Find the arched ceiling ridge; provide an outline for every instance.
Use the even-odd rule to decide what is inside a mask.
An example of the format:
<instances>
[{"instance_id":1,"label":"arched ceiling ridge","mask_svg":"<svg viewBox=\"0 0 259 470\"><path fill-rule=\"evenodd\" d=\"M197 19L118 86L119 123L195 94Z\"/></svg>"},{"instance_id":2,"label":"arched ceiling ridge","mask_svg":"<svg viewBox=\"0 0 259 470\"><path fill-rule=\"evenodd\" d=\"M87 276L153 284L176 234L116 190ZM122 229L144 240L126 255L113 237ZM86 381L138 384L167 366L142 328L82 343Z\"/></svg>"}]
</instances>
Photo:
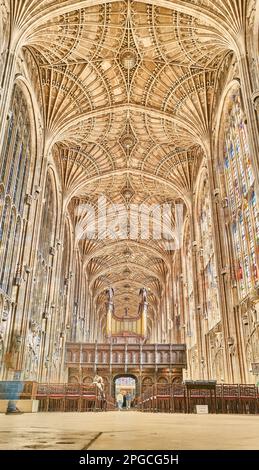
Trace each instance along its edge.
<instances>
[{"instance_id":1,"label":"arched ceiling ridge","mask_svg":"<svg viewBox=\"0 0 259 470\"><path fill-rule=\"evenodd\" d=\"M155 257L160 258L164 261L170 271L171 266L170 263L170 258L167 252L160 250L152 245L148 242L141 241L127 240L126 246L128 250L140 249L146 252ZM117 240L115 241L105 242L104 246L100 246L100 242L96 245L92 246L92 250L84 255L84 264L87 264L92 258L101 256L107 253L114 253L114 251L118 250L125 247L125 240Z\"/></svg>"},{"instance_id":2,"label":"arched ceiling ridge","mask_svg":"<svg viewBox=\"0 0 259 470\"><path fill-rule=\"evenodd\" d=\"M159 273L149 267L150 268L148 268L137 263L133 263L122 262L118 263L115 263L110 265L104 266L98 271L89 277L89 288L91 288L93 284L98 278L107 274L108 273L113 272L115 271L118 275L119 270L123 270L129 268L127 269L131 270L130 274L132 274L132 272L143 272L146 276L150 276L150 275L156 278L162 283L164 282L164 278L161 273ZM102 263L104 263L103 260Z\"/></svg>"},{"instance_id":3,"label":"arched ceiling ridge","mask_svg":"<svg viewBox=\"0 0 259 470\"><path fill-rule=\"evenodd\" d=\"M154 5L177 11L177 12L192 16L203 21L212 26L222 34L227 35L230 44L235 48L235 40L234 33L239 30L243 15L242 0L236 2L235 0L227 0L227 8L221 0L200 0L198 3L197 0L142 0L142 3L149 5ZM117 3L117 0L65 0L61 1L57 4L56 0L46 0L39 5L38 0L26 0L19 2L12 0L13 16L20 34L20 42L24 45L27 36L31 34L38 27L53 18L53 16L60 16L75 10L79 10L83 8L88 8L95 5L101 5L109 3Z\"/></svg>"},{"instance_id":4,"label":"arched ceiling ridge","mask_svg":"<svg viewBox=\"0 0 259 470\"><path fill-rule=\"evenodd\" d=\"M74 187L72 191L69 192L65 195L66 199L66 207L72 198L79 195L83 185L85 186L89 186L93 183L101 179L102 180L117 176L127 176L131 175L140 176L144 176L147 180L149 179L167 187L172 190L172 195L178 195L178 197L183 199L188 208L190 201L189 196L190 196L188 191L186 191L186 188L181 188L181 186L177 184L177 181L170 181L170 178L165 179L153 174L146 171L144 173L138 170L123 168L125 169L116 170L102 173L89 178L84 178L83 182Z\"/></svg>"},{"instance_id":5,"label":"arched ceiling ridge","mask_svg":"<svg viewBox=\"0 0 259 470\"><path fill-rule=\"evenodd\" d=\"M49 142L49 152L52 146L59 141L66 141L66 133L69 133L77 124L89 121L91 119L101 117L107 113L116 113L124 110L124 111L140 113L157 119L167 121L177 126L178 125L188 134L193 137L193 144L198 143L200 138L197 127L195 127L196 121L190 115L188 120L181 116L175 116L168 112L169 113L151 107L147 107L137 104L120 104L109 107L109 106L89 111L71 118L68 118L64 125L60 128L58 132L53 134Z\"/></svg>"}]
</instances>

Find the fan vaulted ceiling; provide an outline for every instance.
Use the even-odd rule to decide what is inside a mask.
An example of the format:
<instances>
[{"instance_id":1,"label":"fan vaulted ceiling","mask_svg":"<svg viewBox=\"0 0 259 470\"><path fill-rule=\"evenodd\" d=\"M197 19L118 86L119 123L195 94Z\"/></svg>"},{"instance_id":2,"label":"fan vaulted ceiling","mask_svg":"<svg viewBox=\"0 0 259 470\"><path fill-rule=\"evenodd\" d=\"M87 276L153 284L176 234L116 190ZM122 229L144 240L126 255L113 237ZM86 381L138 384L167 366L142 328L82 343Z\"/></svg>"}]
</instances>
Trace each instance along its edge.
<instances>
[{"instance_id":1,"label":"fan vaulted ceiling","mask_svg":"<svg viewBox=\"0 0 259 470\"><path fill-rule=\"evenodd\" d=\"M75 221L83 226L83 216L77 213L78 205L89 202L97 209L99 196L105 194L109 204L158 204L183 202L187 211L198 170L203 158L202 143L210 128L217 81L227 55L236 48L235 39L238 35L245 12L243 0L139 1L116 1L108 2L64 0L26 0L13 3L13 10L22 45L26 47L26 58L30 62L28 49L38 64L43 100L44 117L49 145L53 146L53 155L61 178L66 204ZM150 315L154 315L165 284L166 277L171 268L171 254L165 248L163 240L130 240L98 239L78 241L82 251L96 301L103 309L105 304L105 289L110 286L114 287L116 312L123 317L126 307L128 315L136 315L139 300L138 292L141 287L149 288Z\"/></svg>"}]
</instances>

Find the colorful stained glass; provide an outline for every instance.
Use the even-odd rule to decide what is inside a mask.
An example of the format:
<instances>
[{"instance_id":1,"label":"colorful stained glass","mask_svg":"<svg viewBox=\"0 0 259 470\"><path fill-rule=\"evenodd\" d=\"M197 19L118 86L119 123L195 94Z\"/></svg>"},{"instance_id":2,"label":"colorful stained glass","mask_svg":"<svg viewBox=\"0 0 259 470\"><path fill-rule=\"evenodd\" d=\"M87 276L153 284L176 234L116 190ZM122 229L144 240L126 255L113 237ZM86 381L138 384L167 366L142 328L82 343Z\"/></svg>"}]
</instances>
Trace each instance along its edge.
<instances>
[{"instance_id":1,"label":"colorful stained glass","mask_svg":"<svg viewBox=\"0 0 259 470\"><path fill-rule=\"evenodd\" d=\"M232 218L232 236L236 260L236 276L239 287L239 291L241 298L245 296L253 286L258 283L258 262L259 240L259 224L258 207L254 184L255 180L251 162L247 131L241 106L239 94L232 98L233 102L228 121L228 127L225 132L224 155L224 167L226 184Z\"/></svg>"}]
</instances>

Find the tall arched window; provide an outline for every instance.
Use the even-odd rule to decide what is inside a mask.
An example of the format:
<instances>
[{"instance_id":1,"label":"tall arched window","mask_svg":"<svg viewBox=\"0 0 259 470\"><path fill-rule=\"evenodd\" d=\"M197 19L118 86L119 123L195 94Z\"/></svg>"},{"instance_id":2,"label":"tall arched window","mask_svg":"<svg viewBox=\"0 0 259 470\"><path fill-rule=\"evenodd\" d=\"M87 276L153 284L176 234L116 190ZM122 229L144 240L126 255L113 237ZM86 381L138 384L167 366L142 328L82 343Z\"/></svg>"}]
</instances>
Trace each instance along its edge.
<instances>
[{"instance_id":1,"label":"tall arched window","mask_svg":"<svg viewBox=\"0 0 259 470\"><path fill-rule=\"evenodd\" d=\"M0 166L0 180L5 186L5 191L19 206L20 202L20 199L23 195L27 180L28 172L28 161L30 157L31 137L30 122L27 102L23 92L18 85L15 85L8 118L3 146L1 151Z\"/></svg>"},{"instance_id":2,"label":"tall arched window","mask_svg":"<svg viewBox=\"0 0 259 470\"><path fill-rule=\"evenodd\" d=\"M8 116L3 145L1 150L0 159L0 182L1 188L0 227L0 288L6 293L10 295L15 268L17 251L14 247L18 245L23 214L24 199L27 187L29 169L31 154L31 131L29 111L27 101L22 89L16 83L12 96L10 110Z\"/></svg>"},{"instance_id":3,"label":"tall arched window","mask_svg":"<svg viewBox=\"0 0 259 470\"><path fill-rule=\"evenodd\" d=\"M10 14L10 2L7 1L9 0L3 0L0 4L0 39L1 37L0 46L0 82L4 71L4 66L7 54L8 46L8 39L10 32L10 20L9 22Z\"/></svg>"},{"instance_id":4,"label":"tall arched window","mask_svg":"<svg viewBox=\"0 0 259 470\"><path fill-rule=\"evenodd\" d=\"M231 226L232 236L235 254L236 273L239 289L239 293L241 298L245 297L251 288L258 285L259 281L258 262L259 232L259 221L257 200L254 188L254 176L251 162L246 125L241 105L239 92L232 96L225 127L224 142L224 170L228 200L231 216Z\"/></svg>"}]
</instances>

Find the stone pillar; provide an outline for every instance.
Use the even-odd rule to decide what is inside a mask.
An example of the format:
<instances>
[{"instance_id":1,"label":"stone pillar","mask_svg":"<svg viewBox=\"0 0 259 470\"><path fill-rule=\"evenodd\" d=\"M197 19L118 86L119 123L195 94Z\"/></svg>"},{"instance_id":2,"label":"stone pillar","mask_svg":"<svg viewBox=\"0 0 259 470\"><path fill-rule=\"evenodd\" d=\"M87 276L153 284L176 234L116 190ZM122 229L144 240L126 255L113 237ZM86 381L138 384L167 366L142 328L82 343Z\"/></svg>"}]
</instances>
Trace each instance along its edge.
<instances>
[{"instance_id":1,"label":"stone pillar","mask_svg":"<svg viewBox=\"0 0 259 470\"><path fill-rule=\"evenodd\" d=\"M182 328L185 324L185 312L184 293L184 289L183 268L182 257L182 253L179 249L179 278L180 298L180 308L179 329L179 343L181 343L185 342L185 330Z\"/></svg>"},{"instance_id":2,"label":"stone pillar","mask_svg":"<svg viewBox=\"0 0 259 470\"><path fill-rule=\"evenodd\" d=\"M75 272L76 267L77 253L77 249L75 249L74 252L70 258L69 269L70 277L70 281L68 285L67 293L65 299L64 309L62 313L63 318L61 327L62 329L60 334L61 340L61 344L62 348L60 352L61 357L60 358L59 377L59 381L63 382L65 371L65 343L67 339L67 334L68 332L67 327L69 324L69 318L74 306L75 302L75 277L71 274ZM63 252L60 255L61 261L60 259L59 274L59 286L60 284L60 278L63 273L61 273L62 258ZM78 273L78 280L80 283L80 273ZM75 246L74 245L74 240L71 240L71 245ZM80 315L80 310L78 305L78 311L79 311L78 318ZM77 299L78 304L79 303Z\"/></svg>"},{"instance_id":3,"label":"stone pillar","mask_svg":"<svg viewBox=\"0 0 259 470\"><path fill-rule=\"evenodd\" d=\"M203 368L204 354L203 337L201 317L201 312L199 308L200 304L199 280L198 265L198 259L196 234L195 223L195 213L194 198L192 194L191 207L190 228L192 244L192 261L193 283L194 302L195 314L195 321L196 333L197 347L198 361L199 373L202 380L203 376Z\"/></svg>"},{"instance_id":4,"label":"stone pillar","mask_svg":"<svg viewBox=\"0 0 259 470\"><path fill-rule=\"evenodd\" d=\"M51 360L51 364L48 371L48 379L51 380L57 381L60 372L62 355L62 349L60 343L60 334L56 334L60 330L59 319L59 299L60 279L63 251L57 251L55 246L53 251L51 251L51 255L53 258L51 261L51 271L49 283L49 291L48 296L50 304L52 310L50 330L49 341L49 347L48 354ZM59 209L58 206L61 201L57 201L57 206L56 210L58 211L57 216L56 226L54 229L54 240L58 239L63 241L64 233L64 214L62 209L62 205Z\"/></svg>"}]
</instances>

